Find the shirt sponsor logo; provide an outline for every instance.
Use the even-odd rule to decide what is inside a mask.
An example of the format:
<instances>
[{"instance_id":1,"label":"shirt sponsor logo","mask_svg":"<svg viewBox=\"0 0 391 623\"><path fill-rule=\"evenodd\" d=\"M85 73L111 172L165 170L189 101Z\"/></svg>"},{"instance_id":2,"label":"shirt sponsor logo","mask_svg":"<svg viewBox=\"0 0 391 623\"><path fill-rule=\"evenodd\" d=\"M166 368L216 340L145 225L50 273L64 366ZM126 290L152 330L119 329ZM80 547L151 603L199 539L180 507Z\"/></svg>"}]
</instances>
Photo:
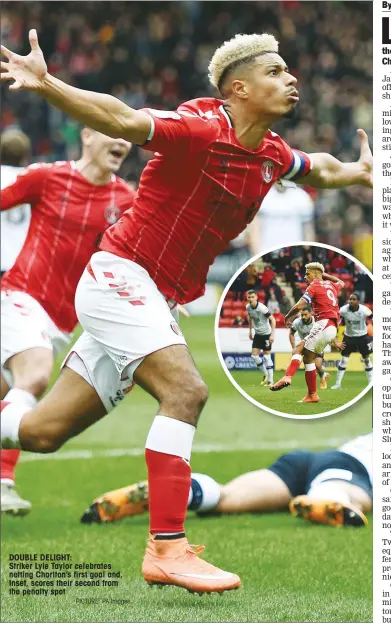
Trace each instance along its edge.
<instances>
[{"instance_id":1,"label":"shirt sponsor logo","mask_svg":"<svg viewBox=\"0 0 391 623\"><path fill-rule=\"evenodd\" d=\"M272 181L273 177L274 166L273 162L269 161L265 161L262 165L262 170L261 168L263 178L266 183L270 183Z\"/></svg>"},{"instance_id":2,"label":"shirt sponsor logo","mask_svg":"<svg viewBox=\"0 0 391 623\"><path fill-rule=\"evenodd\" d=\"M120 210L117 206L113 205L111 205L106 209L105 214L105 218L107 222L111 225L115 224L119 219L121 215L121 211Z\"/></svg>"}]
</instances>

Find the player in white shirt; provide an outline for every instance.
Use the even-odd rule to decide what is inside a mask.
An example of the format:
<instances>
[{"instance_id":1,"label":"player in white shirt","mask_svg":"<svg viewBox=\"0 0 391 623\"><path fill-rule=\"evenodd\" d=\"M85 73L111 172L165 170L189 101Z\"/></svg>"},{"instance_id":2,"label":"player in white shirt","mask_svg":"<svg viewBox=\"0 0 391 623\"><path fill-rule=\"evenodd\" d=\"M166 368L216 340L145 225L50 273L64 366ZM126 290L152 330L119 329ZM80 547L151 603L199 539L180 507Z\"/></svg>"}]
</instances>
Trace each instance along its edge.
<instances>
[{"instance_id":1,"label":"player in white shirt","mask_svg":"<svg viewBox=\"0 0 391 623\"><path fill-rule=\"evenodd\" d=\"M261 385L273 385L273 375L274 367L271 355L271 350L275 335L276 321L266 306L258 301L257 293L253 290L247 291L247 299L248 303L246 309L248 315L249 329L249 337L252 342L252 356L258 368L263 370L264 376Z\"/></svg>"},{"instance_id":2,"label":"player in white shirt","mask_svg":"<svg viewBox=\"0 0 391 623\"><path fill-rule=\"evenodd\" d=\"M250 226L250 243L252 254L257 254L262 251L306 240L316 241L314 226L314 203L309 194L302 188L298 187L293 183L285 181L274 184L265 198L259 211Z\"/></svg>"},{"instance_id":3,"label":"player in white shirt","mask_svg":"<svg viewBox=\"0 0 391 623\"><path fill-rule=\"evenodd\" d=\"M26 204L1 212L1 275L12 267L24 243L28 231L31 214L31 207ZM15 129L9 129L4 131L1 137L1 190L13 183L23 168L27 166L31 150L31 144L29 139L22 131Z\"/></svg>"},{"instance_id":4,"label":"player in white shirt","mask_svg":"<svg viewBox=\"0 0 391 623\"><path fill-rule=\"evenodd\" d=\"M292 514L312 522L335 526L346 525L359 527L368 524L364 513L371 512L373 487L372 473L372 432L349 441L338 448L319 452L295 450L281 456L269 467L240 475L226 485L221 485L208 475L192 473L188 510L195 510L199 514L211 512L226 513L260 513L290 510ZM148 511L148 483L143 481L104 494L93 501L80 519L84 523L116 521L125 517L142 514Z\"/></svg>"},{"instance_id":5,"label":"player in white shirt","mask_svg":"<svg viewBox=\"0 0 391 623\"><path fill-rule=\"evenodd\" d=\"M360 304L358 294L352 293L349 299L349 303L340 309L341 317L346 327L343 342L339 347L342 346L342 354L337 373L336 384L331 387L332 390L336 390L341 389L341 383L347 367L350 355L354 352L359 352L361 355L368 381L368 383L372 383L373 367L370 355L373 350L373 338L368 335L367 320L372 318L372 311L364 305Z\"/></svg>"},{"instance_id":6,"label":"player in white shirt","mask_svg":"<svg viewBox=\"0 0 391 623\"><path fill-rule=\"evenodd\" d=\"M311 311L309 307L306 307L301 310L300 315L293 322L289 334L289 338L292 349L293 352L296 347L296 334L298 335L301 341L307 337L314 326L315 321L313 316L311 315ZM323 367L323 357L324 353L316 354L315 363L317 372L320 378L320 389L327 389L327 382L330 376Z\"/></svg>"},{"instance_id":7,"label":"player in white shirt","mask_svg":"<svg viewBox=\"0 0 391 623\"><path fill-rule=\"evenodd\" d=\"M12 267L23 246L29 227L31 215L30 205L26 204L1 212L1 276ZM31 144L29 139L22 131L15 129L6 129L2 134L0 139L1 151L1 190L14 182L19 174L29 162L31 153ZM25 514L29 512L32 504L20 497L16 490L14 482L9 480L1 473L1 508L17 508L19 514ZM6 392L7 385L1 375L1 396Z\"/></svg>"}]
</instances>

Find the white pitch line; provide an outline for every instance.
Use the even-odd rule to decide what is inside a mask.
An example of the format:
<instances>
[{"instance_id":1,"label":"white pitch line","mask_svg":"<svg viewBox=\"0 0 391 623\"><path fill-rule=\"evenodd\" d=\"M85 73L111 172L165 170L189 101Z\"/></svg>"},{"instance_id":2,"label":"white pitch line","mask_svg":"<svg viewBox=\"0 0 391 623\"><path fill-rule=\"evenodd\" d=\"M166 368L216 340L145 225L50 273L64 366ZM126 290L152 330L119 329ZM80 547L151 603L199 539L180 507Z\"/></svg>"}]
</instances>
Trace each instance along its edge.
<instances>
[{"instance_id":1,"label":"white pitch line","mask_svg":"<svg viewBox=\"0 0 391 623\"><path fill-rule=\"evenodd\" d=\"M145 448L115 448L103 450L78 450L60 451L56 453L46 454L22 453L21 458L22 462L41 460L69 460L103 458L109 458L125 456L144 456ZM292 441L274 442L244 443L235 445L217 444L194 444L193 449L193 453L229 452L235 451L258 450L293 450L303 448L303 444L302 440L290 440ZM348 440L352 437L336 437L327 439L308 442L308 447L314 448L327 447L338 447Z\"/></svg>"}]
</instances>

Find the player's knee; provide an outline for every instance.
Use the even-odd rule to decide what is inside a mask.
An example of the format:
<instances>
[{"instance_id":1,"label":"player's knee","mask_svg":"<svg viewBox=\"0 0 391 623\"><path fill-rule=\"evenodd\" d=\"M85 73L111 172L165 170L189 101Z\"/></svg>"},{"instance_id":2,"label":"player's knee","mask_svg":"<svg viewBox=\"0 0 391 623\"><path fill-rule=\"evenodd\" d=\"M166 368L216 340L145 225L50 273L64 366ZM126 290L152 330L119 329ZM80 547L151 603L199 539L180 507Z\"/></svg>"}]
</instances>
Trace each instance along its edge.
<instances>
[{"instance_id":1,"label":"player's knee","mask_svg":"<svg viewBox=\"0 0 391 623\"><path fill-rule=\"evenodd\" d=\"M161 409L163 413L167 410L170 413L174 413L180 415L180 419L196 426L200 414L208 398L208 388L202 379L192 377L189 379L183 380L178 391L174 393L171 391L161 402Z\"/></svg>"},{"instance_id":2,"label":"player's knee","mask_svg":"<svg viewBox=\"0 0 391 623\"><path fill-rule=\"evenodd\" d=\"M209 393L208 388L204 381L200 377L199 379L195 378L188 385L186 391L186 396L185 400L190 410L197 414L197 416L200 414L207 401Z\"/></svg>"},{"instance_id":3,"label":"player's knee","mask_svg":"<svg viewBox=\"0 0 391 623\"><path fill-rule=\"evenodd\" d=\"M29 423L22 420L19 431L19 437L23 449L29 451L43 454L56 452L68 438L64 436L62 429L58 427L55 423L52 423L41 426L34 425L30 426Z\"/></svg>"}]
</instances>

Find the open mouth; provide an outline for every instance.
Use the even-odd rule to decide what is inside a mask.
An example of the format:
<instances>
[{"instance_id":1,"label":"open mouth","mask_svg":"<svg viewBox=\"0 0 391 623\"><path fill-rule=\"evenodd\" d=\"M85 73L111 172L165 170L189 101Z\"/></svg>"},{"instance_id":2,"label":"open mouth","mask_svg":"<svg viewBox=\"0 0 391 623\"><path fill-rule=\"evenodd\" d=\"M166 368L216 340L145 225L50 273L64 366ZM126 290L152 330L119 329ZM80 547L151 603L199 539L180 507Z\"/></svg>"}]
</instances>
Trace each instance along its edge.
<instances>
[{"instance_id":1,"label":"open mouth","mask_svg":"<svg viewBox=\"0 0 391 623\"><path fill-rule=\"evenodd\" d=\"M109 154L118 159L122 158L124 156L124 152L122 150L114 148L110 150Z\"/></svg>"}]
</instances>

